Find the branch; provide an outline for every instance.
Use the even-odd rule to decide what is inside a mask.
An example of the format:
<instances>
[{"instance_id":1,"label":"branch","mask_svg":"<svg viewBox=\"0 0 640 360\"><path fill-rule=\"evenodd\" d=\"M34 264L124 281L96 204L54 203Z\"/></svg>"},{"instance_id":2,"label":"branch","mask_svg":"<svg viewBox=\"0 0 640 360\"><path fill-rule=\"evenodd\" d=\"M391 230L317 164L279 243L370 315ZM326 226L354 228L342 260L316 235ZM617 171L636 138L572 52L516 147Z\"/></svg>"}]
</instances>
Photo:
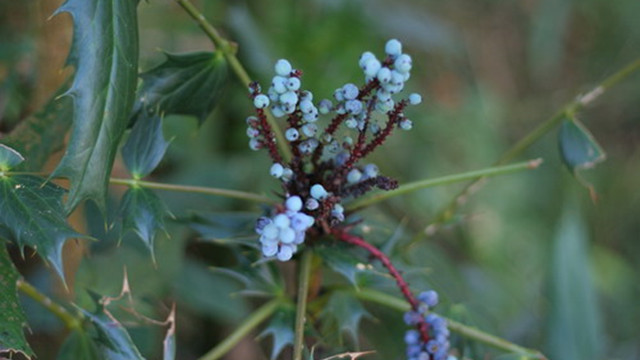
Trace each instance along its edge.
<instances>
[{"instance_id":1,"label":"branch","mask_svg":"<svg viewBox=\"0 0 640 360\"><path fill-rule=\"evenodd\" d=\"M82 328L83 317L80 315L75 315L71 313L61 305L55 302L30 284L19 278L16 283L18 289L27 296L38 303L62 321L67 329L72 330L78 330Z\"/></svg>"},{"instance_id":2,"label":"branch","mask_svg":"<svg viewBox=\"0 0 640 360\"><path fill-rule=\"evenodd\" d=\"M312 252L306 251L302 254L302 258L300 263L299 280L299 284L297 296L295 327L294 349L293 354L293 360L302 360L302 354L304 338L304 327L306 315L306 309L310 275L313 256Z\"/></svg>"},{"instance_id":3,"label":"branch","mask_svg":"<svg viewBox=\"0 0 640 360\"><path fill-rule=\"evenodd\" d=\"M592 103L608 90L640 69L640 58L632 62L614 74L605 79L597 86L587 93L579 96L574 100L568 103L549 119L539 125L505 152L493 165L501 165L509 161L518 156L547 133L553 129L561 122L568 117L572 116L577 112ZM425 233L429 235L433 234L439 229L440 225L451 219L465 198L476 190L481 186L481 181L486 177L478 177L464 188L448 205L436 215L434 221L425 229Z\"/></svg>"},{"instance_id":4,"label":"branch","mask_svg":"<svg viewBox=\"0 0 640 360\"><path fill-rule=\"evenodd\" d=\"M236 56L237 46L221 36L215 28L209 23L201 12L188 0L175 0L195 21L214 44L218 50L222 51L226 59L234 72L243 85L248 88L252 81L249 75ZM287 145L288 143L285 139L275 119L267 110L267 120L273 129L277 140L277 144L285 159L288 163L292 156L291 151Z\"/></svg>"},{"instance_id":5,"label":"branch","mask_svg":"<svg viewBox=\"0 0 640 360\"><path fill-rule=\"evenodd\" d=\"M397 189L389 191L383 192L354 201L348 204L346 208L351 211L355 211L392 197L403 195L418 190L443 185L447 185L463 181L475 179L479 177L489 177L509 174L525 170L537 169L542 162L542 158L536 159L510 165L493 167L440 177L422 180L409 183L402 185Z\"/></svg>"},{"instance_id":6,"label":"branch","mask_svg":"<svg viewBox=\"0 0 640 360\"><path fill-rule=\"evenodd\" d=\"M473 327L468 326L454 320L438 315L447 320L447 325L450 330L462 336L482 343L500 350L508 352L522 354L534 359L546 360L547 358L540 352L536 350L526 348L506 340L487 333ZM354 295L363 300L373 302L403 312L409 311L411 308L409 304L401 299L385 293L374 290L362 288L358 290L354 290Z\"/></svg>"},{"instance_id":7,"label":"branch","mask_svg":"<svg viewBox=\"0 0 640 360\"><path fill-rule=\"evenodd\" d=\"M272 315L281 303L281 300L277 298L265 304L253 313L237 328L226 338L220 343L200 358L198 360L216 360L221 358L234 347L246 336L260 324Z\"/></svg>"}]
</instances>

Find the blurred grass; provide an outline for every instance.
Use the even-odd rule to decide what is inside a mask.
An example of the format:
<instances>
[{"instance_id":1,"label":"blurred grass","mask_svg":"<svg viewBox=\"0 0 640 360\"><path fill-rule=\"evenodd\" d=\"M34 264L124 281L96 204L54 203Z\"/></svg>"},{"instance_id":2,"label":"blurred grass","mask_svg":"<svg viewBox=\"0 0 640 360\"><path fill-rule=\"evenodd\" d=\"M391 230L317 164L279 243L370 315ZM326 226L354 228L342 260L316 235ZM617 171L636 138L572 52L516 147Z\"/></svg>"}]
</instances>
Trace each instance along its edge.
<instances>
[{"instance_id":1,"label":"blurred grass","mask_svg":"<svg viewBox=\"0 0 640 360\"><path fill-rule=\"evenodd\" d=\"M399 38L415 61L409 91L419 91L425 99L423 105L406 111L414 123L414 131L395 134L385 149L371 156L383 173L405 182L488 166L512 144L565 103L640 55L640 2L630 0L444 1L305 1L283 0L265 2L204 1L194 2L228 38L238 42L240 58L254 77L264 83L270 78L273 61L284 56L304 72L303 87L313 90L316 99L327 97L342 83L362 81L356 58L366 49L380 54L387 38ZM406 249L406 245L458 191L461 185L425 190L404 199L394 199L365 213L377 224L383 224L392 232L403 218L407 221L395 256L416 270L409 273L414 288L433 287L441 293L446 309L462 309L473 325L547 353L554 342L564 343L569 337L557 328L566 325L554 314L555 298L551 296L553 259L562 260L553 241L567 197L577 193L585 238L584 271L592 274L597 307L594 314L575 314L579 317L602 317L598 331L606 359L640 358L640 309L637 305L640 289L637 276L640 272L640 196L636 190L640 177L640 76L636 76L612 90L579 116L607 152L608 160L585 174L600 195L597 205L591 202L587 192L574 180L559 159L555 132L548 135L518 159L544 157L545 163L539 170L494 179L462 208L458 222ZM267 174L269 162L265 154L251 152L246 145L244 118L252 113L243 88L232 83L221 105L200 129L193 119L175 117L165 120L166 138L176 137L154 180L176 183L206 185L269 193L279 188ZM207 264L225 264L225 252L215 247L193 244L193 233L174 225L171 239L158 242L158 270L154 269L142 250L130 242L115 250L115 241L93 246L94 255L81 268L76 286L113 293L119 288L120 274L111 270L117 264L127 265L135 287L145 294L170 299L177 298L170 281L184 271L195 271L187 260L195 258ZM21 114L30 112L29 104L36 89L39 65L31 59L42 30L29 13L45 1L30 0L29 4L3 2L1 14L15 20L0 22L0 46L0 92L9 105L0 108L0 131L9 131ZM172 0L161 0L140 4L141 66L144 71L164 59L159 49L174 52L211 49L209 41ZM185 316L179 320L179 359L194 359L220 341L227 328L214 316L203 321L198 299L184 302ZM255 205L227 199L161 193L178 217L192 210L261 210ZM388 331L399 326L397 314L373 307L372 314L394 325L379 331L368 329L372 342L361 347L385 344L378 358L397 358L402 351L401 336ZM47 354L47 342L37 342L41 354ZM156 270L164 277L149 282Z\"/></svg>"}]
</instances>

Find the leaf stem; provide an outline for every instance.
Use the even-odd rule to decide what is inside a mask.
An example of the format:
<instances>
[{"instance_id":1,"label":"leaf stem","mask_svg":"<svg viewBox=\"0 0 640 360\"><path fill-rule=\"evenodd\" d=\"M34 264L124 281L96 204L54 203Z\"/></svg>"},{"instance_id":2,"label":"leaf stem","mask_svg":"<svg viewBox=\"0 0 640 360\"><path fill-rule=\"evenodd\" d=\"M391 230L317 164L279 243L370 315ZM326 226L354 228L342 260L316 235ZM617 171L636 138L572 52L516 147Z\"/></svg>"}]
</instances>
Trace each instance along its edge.
<instances>
[{"instance_id":1,"label":"leaf stem","mask_svg":"<svg viewBox=\"0 0 640 360\"><path fill-rule=\"evenodd\" d=\"M218 50L222 51L230 66L243 85L248 88L252 81L246 70L236 56L237 46L221 36L215 28L209 23L201 12L188 0L175 0L194 20L211 40ZM275 134L277 140L277 144L285 159L288 163L292 156L291 151L287 145L288 143L285 139L274 117L267 111L267 120L271 126Z\"/></svg>"},{"instance_id":2,"label":"leaf stem","mask_svg":"<svg viewBox=\"0 0 640 360\"><path fill-rule=\"evenodd\" d=\"M197 186L181 185L170 184L146 181L131 179L111 178L109 183L116 185L137 186L154 189L178 192L196 193L240 199L254 202L272 204L276 204L277 201L268 197L252 193L234 190L219 188Z\"/></svg>"},{"instance_id":3,"label":"leaf stem","mask_svg":"<svg viewBox=\"0 0 640 360\"><path fill-rule=\"evenodd\" d=\"M259 308L254 312L237 328L226 338L220 343L200 358L198 360L216 360L221 358L235 346L246 336L259 325L271 316L282 302L282 301L279 297L268 302Z\"/></svg>"},{"instance_id":4,"label":"leaf stem","mask_svg":"<svg viewBox=\"0 0 640 360\"><path fill-rule=\"evenodd\" d=\"M521 139L503 154L493 165L501 165L509 161L523 153L529 147L558 125L564 119L571 116L596 100L608 90L640 69L640 59L637 59L620 70L608 77L590 91L578 97L564 106L549 119L540 124ZM457 209L464 201L460 201L479 188L480 183L485 177L477 177L477 178L466 186L447 206L436 215L434 221L425 229L425 233L432 234L438 230L439 226L449 220L455 213Z\"/></svg>"},{"instance_id":5,"label":"leaf stem","mask_svg":"<svg viewBox=\"0 0 640 360\"><path fill-rule=\"evenodd\" d=\"M24 294L38 303L54 315L60 319L69 330L78 330L82 328L83 318L79 315L75 315L71 313L61 305L53 301L49 297L42 293L32 285L19 278L16 283L17 288Z\"/></svg>"},{"instance_id":6,"label":"leaf stem","mask_svg":"<svg viewBox=\"0 0 640 360\"><path fill-rule=\"evenodd\" d=\"M510 174L524 170L530 170L538 168L542 162L541 158L504 166L498 166L435 178L421 180L405 184L394 190L383 192L354 201L350 203L346 206L347 210L355 211L392 197L403 195L418 190L436 186L447 185L480 177L487 177Z\"/></svg>"},{"instance_id":7,"label":"leaf stem","mask_svg":"<svg viewBox=\"0 0 640 360\"><path fill-rule=\"evenodd\" d=\"M464 337L469 338L495 348L503 351L527 355L529 358L545 360L546 358L541 352L518 345L509 341L484 332L476 328L468 326L454 320L438 315L446 319L449 330L458 334ZM362 300L373 302L387 307L393 309L403 312L409 311L412 307L405 301L397 297L371 289L361 288L358 290L353 290L355 296Z\"/></svg>"},{"instance_id":8,"label":"leaf stem","mask_svg":"<svg viewBox=\"0 0 640 360\"><path fill-rule=\"evenodd\" d=\"M301 262L300 260L299 283L297 297L296 311L294 343L293 360L302 360L302 352L304 343L304 328L306 317L306 309L308 292L313 255L311 251L308 250L303 252Z\"/></svg>"}]
</instances>

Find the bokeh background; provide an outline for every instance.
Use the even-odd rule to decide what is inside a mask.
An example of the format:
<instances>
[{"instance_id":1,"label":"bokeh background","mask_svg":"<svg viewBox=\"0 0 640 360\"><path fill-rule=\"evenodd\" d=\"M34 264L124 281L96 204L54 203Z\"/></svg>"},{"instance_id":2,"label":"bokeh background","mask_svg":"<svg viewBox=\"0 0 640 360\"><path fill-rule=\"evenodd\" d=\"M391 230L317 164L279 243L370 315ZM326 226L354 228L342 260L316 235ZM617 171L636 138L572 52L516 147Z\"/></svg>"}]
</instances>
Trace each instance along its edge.
<instances>
[{"instance_id":1,"label":"bokeh background","mask_svg":"<svg viewBox=\"0 0 640 360\"><path fill-rule=\"evenodd\" d=\"M316 98L329 97L336 87L363 79L356 60L365 49L381 55L386 39L398 38L413 58L414 67L408 89L423 94L424 103L407 111L414 123L414 130L395 135L372 159L384 174L397 178L401 183L487 167L515 142L562 107L640 55L640 2L633 0L554 0L346 1L328 0L216 1L194 1L212 23L239 46L239 57L254 78L265 84L270 79L274 61L283 57L304 71L303 86L314 91ZM380 204L364 213L375 241L397 236L396 255L416 289L429 286L441 292L442 312L514 342L543 351L551 359L640 359L640 191L640 74L633 75L577 115L607 152L607 161L582 174L599 194L595 204L586 190L563 165L558 153L557 128L527 150L518 160L542 157L545 163L539 169L493 179L461 208L457 216L434 234L426 236L424 229L463 185L425 190ZM178 302L178 359L195 359L224 338L257 303L219 295L237 290L237 283L212 275L207 267L229 264L229 252L219 245L199 240L193 229L176 221L169 226L170 238L160 236L156 245L158 263L155 268L143 246L134 241L117 242L118 236L104 229L98 212L89 204L72 216L73 225L102 239L97 244L70 243L66 252L66 264L75 292L68 294L35 255L16 259L24 276L54 297L82 302L84 288L104 294L118 294L125 265L141 308L151 314L164 314L172 301ZM217 109L200 128L192 118L172 117L165 119L165 137L173 139L168 153L151 180L271 193L278 185L268 176L269 158L248 150L244 118L252 113L245 91L232 74ZM67 14L46 20L61 1L46 0L0 1L0 132L4 134L48 100L72 70L62 70L70 41L71 23ZM213 49L206 36L172 0L156 0L140 3L141 71L163 62L162 51L181 52ZM402 327L398 314L370 305L374 320L364 319L365 335L357 345L347 338L342 347L379 350L371 359L402 359ZM62 324L25 298L31 328L30 339L40 359L54 359L62 340ZM194 211L259 211L258 207L235 200L173 193L159 193L179 219ZM245 340L226 359L266 359L270 350L270 340ZM162 332L143 328L132 328L134 339L149 358L158 358ZM456 344L483 360L500 354L476 344L456 339ZM115 208L123 189L113 187L111 194ZM114 176L128 176L119 163L115 165ZM54 167L60 155L51 158L48 170ZM295 275L292 267L283 267L284 273Z\"/></svg>"}]
</instances>

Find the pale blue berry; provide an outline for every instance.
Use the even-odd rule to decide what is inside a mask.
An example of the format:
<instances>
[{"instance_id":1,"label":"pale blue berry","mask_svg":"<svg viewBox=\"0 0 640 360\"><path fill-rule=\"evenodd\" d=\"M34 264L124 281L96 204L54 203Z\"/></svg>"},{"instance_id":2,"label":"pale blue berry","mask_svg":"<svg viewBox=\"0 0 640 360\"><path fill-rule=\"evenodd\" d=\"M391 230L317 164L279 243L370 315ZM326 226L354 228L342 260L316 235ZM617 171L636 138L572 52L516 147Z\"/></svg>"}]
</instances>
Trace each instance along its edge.
<instances>
[{"instance_id":1,"label":"pale blue berry","mask_svg":"<svg viewBox=\"0 0 640 360\"><path fill-rule=\"evenodd\" d=\"M378 167L374 164L366 164L363 169L364 175L368 178L373 178L377 176L378 176L379 171Z\"/></svg>"},{"instance_id":2,"label":"pale blue berry","mask_svg":"<svg viewBox=\"0 0 640 360\"><path fill-rule=\"evenodd\" d=\"M281 245L277 255L278 260L283 261L287 261L291 259L293 255L294 251L294 247L291 245Z\"/></svg>"},{"instance_id":3,"label":"pale blue berry","mask_svg":"<svg viewBox=\"0 0 640 360\"><path fill-rule=\"evenodd\" d=\"M312 198L310 198L306 200L305 204L305 208L312 211L317 209L319 207L319 203L316 199Z\"/></svg>"},{"instance_id":4,"label":"pale blue berry","mask_svg":"<svg viewBox=\"0 0 640 360\"><path fill-rule=\"evenodd\" d=\"M246 124L250 126L256 126L258 122L258 118L255 116L248 116L246 119Z\"/></svg>"},{"instance_id":5,"label":"pale blue berry","mask_svg":"<svg viewBox=\"0 0 640 360\"><path fill-rule=\"evenodd\" d=\"M301 101L312 101L313 99L313 95L311 91L305 90L300 93L300 97Z\"/></svg>"},{"instance_id":6,"label":"pale blue berry","mask_svg":"<svg viewBox=\"0 0 640 360\"><path fill-rule=\"evenodd\" d=\"M394 65L395 69L400 72L402 73L406 73L410 71L412 67L412 60L410 56L406 54L402 54L395 60Z\"/></svg>"},{"instance_id":7,"label":"pale blue berry","mask_svg":"<svg viewBox=\"0 0 640 360\"><path fill-rule=\"evenodd\" d=\"M320 113L324 115L325 114L329 113L331 111L332 105L331 101L327 99L322 99L318 104L318 109Z\"/></svg>"},{"instance_id":8,"label":"pale blue berry","mask_svg":"<svg viewBox=\"0 0 640 360\"><path fill-rule=\"evenodd\" d=\"M271 109L272 114L276 117L279 118L285 115L285 113L282 108L281 106L276 105L272 105L270 109Z\"/></svg>"},{"instance_id":9,"label":"pale blue berry","mask_svg":"<svg viewBox=\"0 0 640 360\"><path fill-rule=\"evenodd\" d=\"M357 127L358 123L356 119L352 117L351 117L346 120L345 119L345 124L348 128L353 129L354 129Z\"/></svg>"},{"instance_id":10,"label":"pale blue berry","mask_svg":"<svg viewBox=\"0 0 640 360\"><path fill-rule=\"evenodd\" d=\"M260 217L256 220L255 229L256 233L260 235L264 232L263 231L264 227L272 222L270 218L263 216L261 217Z\"/></svg>"},{"instance_id":11,"label":"pale blue berry","mask_svg":"<svg viewBox=\"0 0 640 360\"><path fill-rule=\"evenodd\" d=\"M376 94L376 95L379 100L384 101L391 99L391 93L387 92L389 91L382 90L378 90Z\"/></svg>"},{"instance_id":12,"label":"pale blue berry","mask_svg":"<svg viewBox=\"0 0 640 360\"><path fill-rule=\"evenodd\" d=\"M344 99L348 100L352 100L356 99L359 93L359 91L358 87L351 83L346 83L342 88Z\"/></svg>"},{"instance_id":13,"label":"pale blue berry","mask_svg":"<svg viewBox=\"0 0 640 360\"><path fill-rule=\"evenodd\" d=\"M389 99L385 101L381 101L376 104L376 109L381 112L385 113L390 111L392 110L394 106L394 101L391 99Z\"/></svg>"},{"instance_id":14,"label":"pale blue berry","mask_svg":"<svg viewBox=\"0 0 640 360\"><path fill-rule=\"evenodd\" d=\"M300 79L296 77L293 77L289 78L286 84L287 89L291 91L296 91L300 89L301 83Z\"/></svg>"},{"instance_id":15,"label":"pale blue berry","mask_svg":"<svg viewBox=\"0 0 640 360\"><path fill-rule=\"evenodd\" d=\"M302 112L305 113L311 112L315 107L312 102L311 100L304 98L306 99L301 100L299 104L299 107Z\"/></svg>"},{"instance_id":16,"label":"pale blue berry","mask_svg":"<svg viewBox=\"0 0 640 360\"><path fill-rule=\"evenodd\" d=\"M368 51L362 54L359 59L359 66L363 69L364 69L367 62L368 61L371 59L375 59L375 55L372 53Z\"/></svg>"},{"instance_id":17,"label":"pale blue berry","mask_svg":"<svg viewBox=\"0 0 640 360\"><path fill-rule=\"evenodd\" d=\"M363 109L363 105L361 101L357 100L349 100L344 105L346 110L351 114L355 115L360 114Z\"/></svg>"},{"instance_id":18,"label":"pale blue berry","mask_svg":"<svg viewBox=\"0 0 640 360\"><path fill-rule=\"evenodd\" d=\"M321 200L325 199L328 195L328 193L324 187L320 184L315 184L311 187L310 192L310 194L314 199Z\"/></svg>"},{"instance_id":19,"label":"pale blue berry","mask_svg":"<svg viewBox=\"0 0 640 360\"><path fill-rule=\"evenodd\" d=\"M276 239L278 236L279 230L277 225L276 225L273 221L264 226L262 233L262 236L268 239Z\"/></svg>"},{"instance_id":20,"label":"pale blue berry","mask_svg":"<svg viewBox=\"0 0 640 360\"><path fill-rule=\"evenodd\" d=\"M272 177L278 178L282 177L282 176L284 172L284 168L281 164L277 163L275 163L271 166L270 171L270 173Z\"/></svg>"},{"instance_id":21,"label":"pale blue berry","mask_svg":"<svg viewBox=\"0 0 640 360\"><path fill-rule=\"evenodd\" d=\"M262 247L262 251L264 255L264 256L269 257L276 255L276 254L278 251L278 245L276 244L263 244Z\"/></svg>"},{"instance_id":22,"label":"pale blue berry","mask_svg":"<svg viewBox=\"0 0 640 360\"><path fill-rule=\"evenodd\" d=\"M285 207L289 210L296 212L300 211L302 208L302 199L298 196L290 196L285 202Z\"/></svg>"},{"instance_id":23,"label":"pale blue berry","mask_svg":"<svg viewBox=\"0 0 640 360\"><path fill-rule=\"evenodd\" d=\"M308 124L303 125L301 129L303 134L308 137L313 137L317 133L318 129L317 125L312 123L308 123Z\"/></svg>"},{"instance_id":24,"label":"pale blue berry","mask_svg":"<svg viewBox=\"0 0 640 360\"><path fill-rule=\"evenodd\" d=\"M406 130L411 130L413 125L411 120L407 119L404 119L400 121L399 125L401 129Z\"/></svg>"},{"instance_id":25,"label":"pale blue berry","mask_svg":"<svg viewBox=\"0 0 640 360\"><path fill-rule=\"evenodd\" d=\"M318 111L314 106L309 112L303 113L303 115L302 117L305 122L313 122L317 121L318 117Z\"/></svg>"},{"instance_id":26,"label":"pale blue berry","mask_svg":"<svg viewBox=\"0 0 640 360\"><path fill-rule=\"evenodd\" d=\"M332 214L343 214L344 212L344 207L340 204L339 203L334 205L332 210Z\"/></svg>"},{"instance_id":27,"label":"pale blue berry","mask_svg":"<svg viewBox=\"0 0 640 360\"><path fill-rule=\"evenodd\" d=\"M285 105L291 105L295 106L295 105L298 101L298 96L295 92L291 91L287 91L280 96L280 102Z\"/></svg>"},{"instance_id":28,"label":"pale blue berry","mask_svg":"<svg viewBox=\"0 0 640 360\"><path fill-rule=\"evenodd\" d=\"M416 330L408 330L405 334L405 342L407 345L411 345L416 344L420 341L420 335L418 331Z\"/></svg>"},{"instance_id":29,"label":"pale blue berry","mask_svg":"<svg viewBox=\"0 0 640 360\"><path fill-rule=\"evenodd\" d=\"M293 173L292 169L288 168L285 168L283 172L282 179L287 180L291 179L293 177Z\"/></svg>"},{"instance_id":30,"label":"pale blue berry","mask_svg":"<svg viewBox=\"0 0 640 360\"><path fill-rule=\"evenodd\" d=\"M390 39L385 45L385 53L393 57L398 56L402 54L402 44L396 39Z\"/></svg>"},{"instance_id":31,"label":"pale blue berry","mask_svg":"<svg viewBox=\"0 0 640 360\"><path fill-rule=\"evenodd\" d=\"M436 306L438 303L438 296L437 292L432 290L428 290L423 292L418 295L418 300L426 304L427 306L432 307Z\"/></svg>"},{"instance_id":32,"label":"pale blue berry","mask_svg":"<svg viewBox=\"0 0 640 360\"><path fill-rule=\"evenodd\" d=\"M260 150L262 146L259 140L255 138L251 138L253 139L250 139L249 144L250 149L255 151Z\"/></svg>"},{"instance_id":33,"label":"pale blue berry","mask_svg":"<svg viewBox=\"0 0 640 360\"><path fill-rule=\"evenodd\" d=\"M292 69L292 67L290 63L285 59L281 59L276 62L275 67L275 71L277 75L283 76L287 76L291 73Z\"/></svg>"},{"instance_id":34,"label":"pale blue berry","mask_svg":"<svg viewBox=\"0 0 640 360\"><path fill-rule=\"evenodd\" d=\"M286 129L285 136L288 141L296 141L299 137L299 133L297 129L293 128Z\"/></svg>"},{"instance_id":35,"label":"pale blue berry","mask_svg":"<svg viewBox=\"0 0 640 360\"><path fill-rule=\"evenodd\" d=\"M281 242L285 244L289 244L293 242L295 239L295 234L296 236L294 229L293 229L289 227L286 227L279 230L279 238Z\"/></svg>"},{"instance_id":36,"label":"pale blue berry","mask_svg":"<svg viewBox=\"0 0 640 360\"><path fill-rule=\"evenodd\" d=\"M284 104L284 102L281 106L282 109L285 114L291 114L296 111L294 110L296 109L295 104Z\"/></svg>"},{"instance_id":37,"label":"pale blue berry","mask_svg":"<svg viewBox=\"0 0 640 360\"><path fill-rule=\"evenodd\" d=\"M262 109L268 106L270 102L269 98L266 95L262 94L258 94L254 99L254 106L259 109Z\"/></svg>"},{"instance_id":38,"label":"pale blue berry","mask_svg":"<svg viewBox=\"0 0 640 360\"><path fill-rule=\"evenodd\" d=\"M340 88L335 90L333 95L336 100L340 102L344 100L344 92L342 88Z\"/></svg>"},{"instance_id":39,"label":"pale blue berry","mask_svg":"<svg viewBox=\"0 0 640 360\"><path fill-rule=\"evenodd\" d=\"M292 216L291 221L291 226L294 230L299 231L305 231L312 226L314 222L314 218L303 213L299 212Z\"/></svg>"},{"instance_id":40,"label":"pale blue berry","mask_svg":"<svg viewBox=\"0 0 640 360\"><path fill-rule=\"evenodd\" d=\"M376 75L377 79L382 83L388 83L391 79L391 73L390 69L386 67L382 67L378 72Z\"/></svg>"},{"instance_id":41,"label":"pale blue berry","mask_svg":"<svg viewBox=\"0 0 640 360\"><path fill-rule=\"evenodd\" d=\"M347 181L352 184L360 181L362 177L362 173L357 169L352 169L347 175Z\"/></svg>"},{"instance_id":42,"label":"pale blue berry","mask_svg":"<svg viewBox=\"0 0 640 360\"><path fill-rule=\"evenodd\" d=\"M422 102L422 98L420 94L414 93L413 93L409 95L409 103L412 105L417 105L421 103Z\"/></svg>"},{"instance_id":43,"label":"pale blue berry","mask_svg":"<svg viewBox=\"0 0 640 360\"><path fill-rule=\"evenodd\" d=\"M350 155L348 152L340 152L335 156L334 161L337 166L341 166L345 164L348 159L349 159Z\"/></svg>"},{"instance_id":44,"label":"pale blue berry","mask_svg":"<svg viewBox=\"0 0 640 360\"><path fill-rule=\"evenodd\" d=\"M374 58L369 58L364 65L363 70L366 77L374 77L380 69L381 65L380 61Z\"/></svg>"},{"instance_id":45,"label":"pale blue berry","mask_svg":"<svg viewBox=\"0 0 640 360\"><path fill-rule=\"evenodd\" d=\"M397 70L393 70L392 72L391 70L391 75L390 86L396 86L401 84L404 83L404 74Z\"/></svg>"},{"instance_id":46,"label":"pale blue berry","mask_svg":"<svg viewBox=\"0 0 640 360\"><path fill-rule=\"evenodd\" d=\"M319 145L319 141L314 138L310 138L300 143L298 149L304 154L309 154L313 152L317 147Z\"/></svg>"},{"instance_id":47,"label":"pale blue berry","mask_svg":"<svg viewBox=\"0 0 640 360\"><path fill-rule=\"evenodd\" d=\"M248 127L246 131L247 136L250 138L254 138L258 136L260 132L256 128L250 127Z\"/></svg>"},{"instance_id":48,"label":"pale blue berry","mask_svg":"<svg viewBox=\"0 0 640 360\"><path fill-rule=\"evenodd\" d=\"M285 93L287 90L286 83L287 85L287 78L282 76L274 76L272 80L272 87L276 93L281 94Z\"/></svg>"},{"instance_id":49,"label":"pale blue berry","mask_svg":"<svg viewBox=\"0 0 640 360\"><path fill-rule=\"evenodd\" d=\"M290 224L290 220L288 216L284 214L277 214L273 219L273 224L275 224L278 228L282 229L284 228L288 228Z\"/></svg>"}]
</instances>

